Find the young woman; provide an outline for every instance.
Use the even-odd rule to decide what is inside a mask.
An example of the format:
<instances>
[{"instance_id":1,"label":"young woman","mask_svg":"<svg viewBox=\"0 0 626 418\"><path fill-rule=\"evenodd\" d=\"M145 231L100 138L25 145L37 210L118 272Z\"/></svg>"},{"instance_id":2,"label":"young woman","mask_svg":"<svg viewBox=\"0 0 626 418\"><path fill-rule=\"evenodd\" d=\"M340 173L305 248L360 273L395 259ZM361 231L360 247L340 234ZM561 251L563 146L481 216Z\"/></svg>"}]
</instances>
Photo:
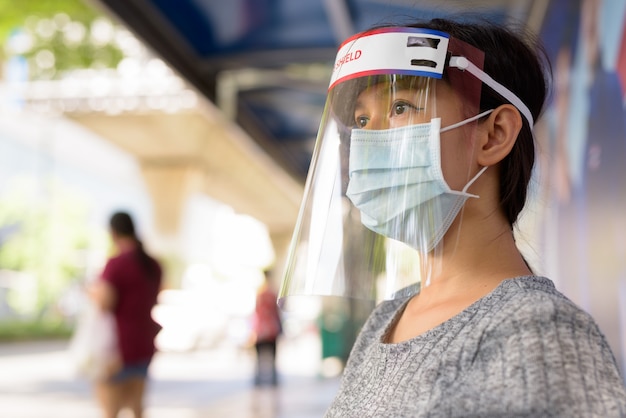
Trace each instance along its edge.
<instances>
[{"instance_id":1,"label":"young woman","mask_svg":"<svg viewBox=\"0 0 626 418\"><path fill-rule=\"evenodd\" d=\"M143 400L148 369L155 350L154 339L160 327L151 317L151 310L156 303L161 284L161 268L158 262L147 254L137 236L132 218L126 212L117 212L110 218L110 233L118 254L107 262L101 277L92 290L92 296L101 309L112 311L115 319L120 360L119 364L107 378L96 382L96 392L105 418L116 418L121 409L129 408L136 418L143 417Z\"/></svg>"},{"instance_id":2,"label":"young woman","mask_svg":"<svg viewBox=\"0 0 626 418\"><path fill-rule=\"evenodd\" d=\"M382 27L353 36L341 46L331 79L328 100L280 298L287 306L292 295L321 294L365 298L375 292L379 299L388 299L377 306L360 332L345 369L340 390L327 412L326 417L581 416L626 416L626 392L612 352L594 320L556 290L549 279L535 275L516 246L513 227L525 203L535 157L533 127L546 101L548 74L536 43L503 27L482 21L436 19L404 27Z\"/></svg>"}]
</instances>

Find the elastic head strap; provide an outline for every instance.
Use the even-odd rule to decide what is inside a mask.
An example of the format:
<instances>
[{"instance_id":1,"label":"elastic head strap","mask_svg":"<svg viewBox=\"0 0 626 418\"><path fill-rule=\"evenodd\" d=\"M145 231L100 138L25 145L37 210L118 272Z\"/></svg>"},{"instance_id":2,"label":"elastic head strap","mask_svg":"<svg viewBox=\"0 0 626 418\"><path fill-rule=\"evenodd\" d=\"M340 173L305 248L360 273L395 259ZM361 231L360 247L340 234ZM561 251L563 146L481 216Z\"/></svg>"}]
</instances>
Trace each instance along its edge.
<instances>
[{"instance_id":1,"label":"elastic head strap","mask_svg":"<svg viewBox=\"0 0 626 418\"><path fill-rule=\"evenodd\" d=\"M511 103L520 111L527 121L532 132L534 125L534 121L531 113L527 106L511 91L496 81L466 58L461 56L452 56L449 62L449 66L465 71L466 70L491 88Z\"/></svg>"}]
</instances>

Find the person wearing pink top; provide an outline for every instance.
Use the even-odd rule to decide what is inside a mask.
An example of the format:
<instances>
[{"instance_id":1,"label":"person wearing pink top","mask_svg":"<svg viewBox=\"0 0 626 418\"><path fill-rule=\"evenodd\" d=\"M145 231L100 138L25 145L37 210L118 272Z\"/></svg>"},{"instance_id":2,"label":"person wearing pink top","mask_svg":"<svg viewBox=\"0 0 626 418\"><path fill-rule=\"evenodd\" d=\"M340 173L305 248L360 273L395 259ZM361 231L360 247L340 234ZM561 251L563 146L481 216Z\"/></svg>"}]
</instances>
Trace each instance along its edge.
<instances>
[{"instance_id":1,"label":"person wearing pink top","mask_svg":"<svg viewBox=\"0 0 626 418\"><path fill-rule=\"evenodd\" d=\"M282 327L281 320L277 304L277 294L270 288L268 277L269 273L266 272L264 281L258 290L252 327L257 360L254 383L257 386L267 382L274 386L278 384L276 365L276 354L277 340L282 331Z\"/></svg>"}]
</instances>

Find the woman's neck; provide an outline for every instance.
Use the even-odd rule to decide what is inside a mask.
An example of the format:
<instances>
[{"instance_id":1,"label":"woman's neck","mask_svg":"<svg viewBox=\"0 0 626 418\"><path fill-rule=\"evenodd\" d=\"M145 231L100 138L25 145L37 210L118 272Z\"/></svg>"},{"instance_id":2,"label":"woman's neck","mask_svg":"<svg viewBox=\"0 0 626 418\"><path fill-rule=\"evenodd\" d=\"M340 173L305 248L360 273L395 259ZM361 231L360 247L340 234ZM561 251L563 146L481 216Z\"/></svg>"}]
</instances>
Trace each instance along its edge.
<instances>
[{"instance_id":1,"label":"woman's neck","mask_svg":"<svg viewBox=\"0 0 626 418\"><path fill-rule=\"evenodd\" d=\"M132 251L136 249L137 247L137 242L134 238L126 237L120 237L116 239L115 243L117 248L120 253L124 253Z\"/></svg>"},{"instance_id":2,"label":"woman's neck","mask_svg":"<svg viewBox=\"0 0 626 418\"><path fill-rule=\"evenodd\" d=\"M500 229L493 226L497 223L492 220L484 225L467 223L461 229L463 233L445 235L443 247L439 254L430 256L426 261L432 268L433 273L431 277L422 279L422 285L419 293L410 300L399 320L385 338L385 342L394 343L410 339L431 329L456 315L497 288L505 279L532 274L516 246L511 228L504 224Z\"/></svg>"},{"instance_id":3,"label":"woman's neck","mask_svg":"<svg viewBox=\"0 0 626 418\"><path fill-rule=\"evenodd\" d=\"M425 286L436 285L442 288L450 286L452 294L458 291L464 292L468 289L493 289L503 280L514 277L533 274L516 246L512 230L504 218L495 213L478 220L470 218L471 214L467 217L459 216L459 220L446 235L440 251L432 253L427 262L434 266L434 272L429 280L422 281Z\"/></svg>"}]
</instances>

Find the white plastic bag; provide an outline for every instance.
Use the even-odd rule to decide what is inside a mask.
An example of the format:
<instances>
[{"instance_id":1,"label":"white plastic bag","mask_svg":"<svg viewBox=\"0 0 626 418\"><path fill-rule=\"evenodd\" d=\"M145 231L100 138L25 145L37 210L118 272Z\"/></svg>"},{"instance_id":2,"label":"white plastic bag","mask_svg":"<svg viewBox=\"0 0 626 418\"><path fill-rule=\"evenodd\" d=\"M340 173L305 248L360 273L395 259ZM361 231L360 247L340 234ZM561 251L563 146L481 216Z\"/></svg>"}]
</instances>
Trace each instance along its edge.
<instances>
[{"instance_id":1,"label":"white plastic bag","mask_svg":"<svg viewBox=\"0 0 626 418\"><path fill-rule=\"evenodd\" d=\"M119 354L115 321L113 314L107 311L103 311L92 303L88 303L80 318L69 346L69 352L76 376L94 380L100 380L108 378L119 364Z\"/></svg>"}]
</instances>

